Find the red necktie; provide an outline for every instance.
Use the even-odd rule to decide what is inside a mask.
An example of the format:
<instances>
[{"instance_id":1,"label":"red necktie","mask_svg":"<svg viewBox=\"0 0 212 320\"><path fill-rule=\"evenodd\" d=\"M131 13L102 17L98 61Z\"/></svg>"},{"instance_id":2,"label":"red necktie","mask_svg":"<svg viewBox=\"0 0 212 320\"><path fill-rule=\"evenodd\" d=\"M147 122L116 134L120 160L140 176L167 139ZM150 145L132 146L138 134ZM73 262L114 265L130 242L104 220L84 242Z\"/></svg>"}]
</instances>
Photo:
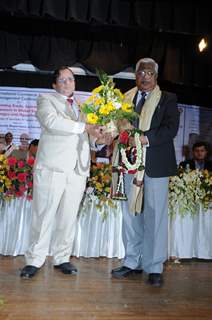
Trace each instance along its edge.
<instances>
[{"instance_id":1,"label":"red necktie","mask_svg":"<svg viewBox=\"0 0 212 320\"><path fill-rule=\"evenodd\" d=\"M73 98L67 98L67 100L70 105L71 107L73 103Z\"/></svg>"}]
</instances>

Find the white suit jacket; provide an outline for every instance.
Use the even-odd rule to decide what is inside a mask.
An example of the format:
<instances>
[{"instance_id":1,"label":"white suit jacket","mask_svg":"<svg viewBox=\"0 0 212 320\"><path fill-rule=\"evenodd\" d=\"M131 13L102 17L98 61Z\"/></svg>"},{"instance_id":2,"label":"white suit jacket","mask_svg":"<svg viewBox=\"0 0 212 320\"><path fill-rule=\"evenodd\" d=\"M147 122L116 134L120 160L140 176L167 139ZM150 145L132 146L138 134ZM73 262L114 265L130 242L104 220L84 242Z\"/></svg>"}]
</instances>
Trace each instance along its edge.
<instances>
[{"instance_id":1,"label":"white suit jacket","mask_svg":"<svg viewBox=\"0 0 212 320\"><path fill-rule=\"evenodd\" d=\"M80 125L79 121L83 121L83 115L79 114L79 120L76 116L68 102L64 100L63 96L55 92L56 93L51 93L39 95L37 102L37 110L36 115L41 127L41 134L37 151L35 164L34 168L37 169L47 168L55 171L68 173L75 170L78 174L88 176L90 169L90 149L88 135L84 131L84 126Z\"/></svg>"}]
</instances>

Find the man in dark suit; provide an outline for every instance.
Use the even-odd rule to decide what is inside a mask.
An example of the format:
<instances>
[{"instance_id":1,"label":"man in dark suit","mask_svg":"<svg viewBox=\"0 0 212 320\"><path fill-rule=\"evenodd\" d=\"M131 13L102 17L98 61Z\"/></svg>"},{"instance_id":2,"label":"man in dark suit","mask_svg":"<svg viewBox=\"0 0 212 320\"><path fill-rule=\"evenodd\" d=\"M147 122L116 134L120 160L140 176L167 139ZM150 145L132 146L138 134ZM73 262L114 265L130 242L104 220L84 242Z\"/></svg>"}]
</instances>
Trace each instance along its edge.
<instances>
[{"instance_id":1,"label":"man in dark suit","mask_svg":"<svg viewBox=\"0 0 212 320\"><path fill-rule=\"evenodd\" d=\"M142 210L135 209L132 213L132 207L129 208L130 199L123 203L123 239L125 250L125 255L122 265L112 271L112 276L119 278L126 277L132 273L145 271L148 275L148 283L153 286L161 286L163 282L162 274L163 270L163 263L167 260L168 254L168 190L169 176L177 174L177 169L174 145L173 140L177 133L179 124L179 112L177 106L177 99L175 94L161 91L157 83L158 69L158 65L152 58L145 58L138 61L136 68L136 87L126 93L126 101L133 101L135 105L135 109L140 115L138 126L143 132L140 139L146 153L145 170L143 178L144 190L143 206ZM125 174L125 189L129 199L133 184L138 188L143 186L130 174Z\"/></svg>"},{"instance_id":2,"label":"man in dark suit","mask_svg":"<svg viewBox=\"0 0 212 320\"><path fill-rule=\"evenodd\" d=\"M207 169L208 171L212 171L212 161L207 160L208 156L209 148L208 150L208 145L207 143L203 141L199 141L194 144L192 148L193 157L191 160L187 160L180 163L179 166L180 167L187 170L194 170L196 169L203 170Z\"/></svg>"}]
</instances>

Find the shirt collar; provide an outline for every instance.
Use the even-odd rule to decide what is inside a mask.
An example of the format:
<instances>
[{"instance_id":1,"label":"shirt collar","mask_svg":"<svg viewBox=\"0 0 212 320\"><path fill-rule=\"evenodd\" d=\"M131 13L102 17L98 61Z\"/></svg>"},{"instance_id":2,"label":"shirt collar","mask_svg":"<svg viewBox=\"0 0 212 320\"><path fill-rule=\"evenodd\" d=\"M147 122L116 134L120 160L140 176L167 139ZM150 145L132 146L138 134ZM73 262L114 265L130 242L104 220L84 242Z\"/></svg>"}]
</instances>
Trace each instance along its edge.
<instances>
[{"instance_id":1,"label":"shirt collar","mask_svg":"<svg viewBox=\"0 0 212 320\"><path fill-rule=\"evenodd\" d=\"M66 100L69 98L73 98L74 100L74 95L73 95L70 97L68 97L59 93L58 94Z\"/></svg>"}]
</instances>

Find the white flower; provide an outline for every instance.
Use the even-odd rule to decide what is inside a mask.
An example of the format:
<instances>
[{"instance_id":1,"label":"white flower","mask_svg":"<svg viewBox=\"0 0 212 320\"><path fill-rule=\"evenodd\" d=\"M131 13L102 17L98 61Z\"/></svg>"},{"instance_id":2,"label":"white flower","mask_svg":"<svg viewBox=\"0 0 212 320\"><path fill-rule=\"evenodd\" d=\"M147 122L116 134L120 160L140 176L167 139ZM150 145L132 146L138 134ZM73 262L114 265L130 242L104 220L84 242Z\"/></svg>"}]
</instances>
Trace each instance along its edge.
<instances>
[{"instance_id":1,"label":"white flower","mask_svg":"<svg viewBox=\"0 0 212 320\"><path fill-rule=\"evenodd\" d=\"M119 102L113 102L113 106L117 109L120 109L122 106L123 105Z\"/></svg>"},{"instance_id":2,"label":"white flower","mask_svg":"<svg viewBox=\"0 0 212 320\"><path fill-rule=\"evenodd\" d=\"M194 214L199 211L199 206L202 205L203 209L207 210L209 206L211 199L211 193L210 191L212 186L211 182L210 175L207 171L194 170L190 171L182 171L179 176L175 176L170 178L169 189L169 211L172 216L176 211L178 207L180 215L184 215L187 213Z\"/></svg>"},{"instance_id":3,"label":"white flower","mask_svg":"<svg viewBox=\"0 0 212 320\"><path fill-rule=\"evenodd\" d=\"M93 193L94 192L94 188L92 187L88 187L86 190L86 194L88 194L88 195Z\"/></svg>"}]
</instances>

